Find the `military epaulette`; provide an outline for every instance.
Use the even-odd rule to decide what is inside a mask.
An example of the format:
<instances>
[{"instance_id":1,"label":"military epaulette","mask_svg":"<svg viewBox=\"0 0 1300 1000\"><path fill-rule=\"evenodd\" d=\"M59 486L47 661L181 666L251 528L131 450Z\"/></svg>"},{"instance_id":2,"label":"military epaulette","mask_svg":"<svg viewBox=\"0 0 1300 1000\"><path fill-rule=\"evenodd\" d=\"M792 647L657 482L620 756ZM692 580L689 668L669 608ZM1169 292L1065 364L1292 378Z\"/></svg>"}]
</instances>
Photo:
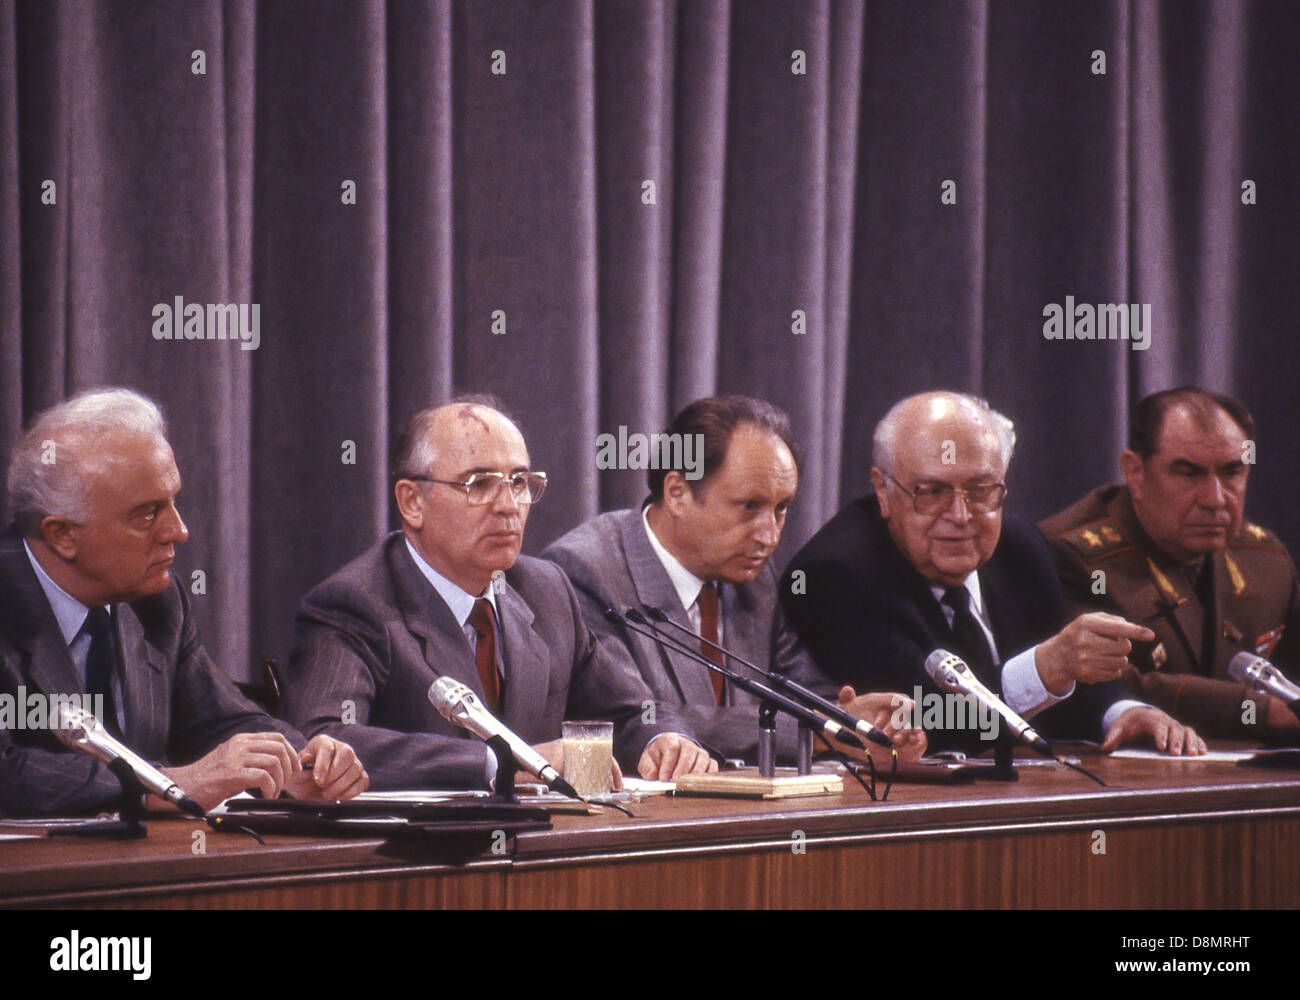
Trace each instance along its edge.
<instances>
[{"instance_id":1,"label":"military epaulette","mask_svg":"<svg viewBox=\"0 0 1300 1000\"><path fill-rule=\"evenodd\" d=\"M1282 543L1273 533L1258 525L1248 521L1243 521L1240 530L1231 543L1233 547L1269 548L1284 549Z\"/></svg>"},{"instance_id":2,"label":"military epaulette","mask_svg":"<svg viewBox=\"0 0 1300 1000\"><path fill-rule=\"evenodd\" d=\"M1133 544L1124 534L1120 525L1115 519L1107 517L1071 530L1061 535L1059 540L1070 546L1087 562L1106 558L1133 548Z\"/></svg>"}]
</instances>

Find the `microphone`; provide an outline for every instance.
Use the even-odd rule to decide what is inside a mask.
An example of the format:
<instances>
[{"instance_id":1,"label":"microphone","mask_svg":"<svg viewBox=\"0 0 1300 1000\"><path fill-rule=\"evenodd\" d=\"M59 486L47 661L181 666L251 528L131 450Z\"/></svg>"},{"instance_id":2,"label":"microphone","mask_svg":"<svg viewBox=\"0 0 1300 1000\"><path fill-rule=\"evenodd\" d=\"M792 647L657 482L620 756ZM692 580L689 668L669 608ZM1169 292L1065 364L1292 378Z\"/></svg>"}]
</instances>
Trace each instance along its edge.
<instances>
[{"instance_id":1,"label":"microphone","mask_svg":"<svg viewBox=\"0 0 1300 1000\"><path fill-rule=\"evenodd\" d=\"M693 648L660 633L652 627L641 613L631 608L621 617L613 608L607 608L604 615L612 622L625 624L668 650L677 652L730 679L739 686L809 725L815 731L856 749L865 750L863 745L852 732L833 720L821 717L814 711L759 682L741 676L709 660Z\"/></svg>"},{"instance_id":2,"label":"microphone","mask_svg":"<svg viewBox=\"0 0 1300 1000\"><path fill-rule=\"evenodd\" d=\"M893 749L893 743L882 730L782 674L766 670L728 650L719 644L696 634L670 618L661 608L643 604L643 612L656 622L671 626L694 639L698 639L730 659L745 666L803 702L811 708L848 727L872 742L886 749ZM632 615L636 609L629 609L628 614Z\"/></svg>"},{"instance_id":3,"label":"microphone","mask_svg":"<svg viewBox=\"0 0 1300 1000\"><path fill-rule=\"evenodd\" d=\"M990 691L974 674L968 665L957 655L942 649L935 649L927 658L924 665L927 673L942 690L957 694L971 696L997 713L1019 738L1048 759L1058 760L1049 744L1022 718Z\"/></svg>"},{"instance_id":4,"label":"microphone","mask_svg":"<svg viewBox=\"0 0 1300 1000\"><path fill-rule=\"evenodd\" d=\"M1275 666L1269 661L1252 653L1243 651L1236 654L1228 664L1228 673L1232 678L1247 685L1254 690L1270 694L1280 699L1296 714L1300 716L1300 686L1289 679Z\"/></svg>"},{"instance_id":5,"label":"microphone","mask_svg":"<svg viewBox=\"0 0 1300 1000\"><path fill-rule=\"evenodd\" d=\"M436 679L428 692L428 699L446 720L477 735L486 742L499 738L506 744L519 767L538 778L550 788L572 798L582 800L582 796L536 750L488 711L469 687L452 677L444 675Z\"/></svg>"},{"instance_id":6,"label":"microphone","mask_svg":"<svg viewBox=\"0 0 1300 1000\"><path fill-rule=\"evenodd\" d=\"M62 701L56 701L54 731L58 740L67 747L86 753L111 767L120 760L143 788L198 818L206 818L205 810L170 778L107 732L97 718L91 713Z\"/></svg>"}]
</instances>

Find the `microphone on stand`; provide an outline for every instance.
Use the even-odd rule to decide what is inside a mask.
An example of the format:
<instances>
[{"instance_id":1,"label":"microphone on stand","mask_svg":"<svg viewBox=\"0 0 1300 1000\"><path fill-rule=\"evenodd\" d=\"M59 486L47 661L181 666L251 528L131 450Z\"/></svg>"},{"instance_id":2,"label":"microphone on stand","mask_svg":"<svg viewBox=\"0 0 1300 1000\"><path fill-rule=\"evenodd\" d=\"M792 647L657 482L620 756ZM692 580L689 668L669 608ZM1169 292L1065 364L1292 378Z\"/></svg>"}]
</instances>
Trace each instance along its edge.
<instances>
[{"instance_id":1,"label":"microphone on stand","mask_svg":"<svg viewBox=\"0 0 1300 1000\"><path fill-rule=\"evenodd\" d=\"M429 700L444 718L450 722L475 734L486 742L499 738L506 744L519 767L536 777L550 788L572 798L583 800L581 796L541 754L485 708L470 688L454 678L444 675L437 678L428 691Z\"/></svg>"},{"instance_id":2,"label":"microphone on stand","mask_svg":"<svg viewBox=\"0 0 1300 1000\"><path fill-rule=\"evenodd\" d=\"M833 720L827 718L761 683L742 676L709 660L693 648L657 631L638 610L629 608L623 616L610 607L605 613L606 618L615 623L624 624L649 638L663 648L680 653L731 680L740 687L802 721L816 732L856 749L865 751L865 747L850 730Z\"/></svg>"},{"instance_id":3,"label":"microphone on stand","mask_svg":"<svg viewBox=\"0 0 1300 1000\"><path fill-rule=\"evenodd\" d=\"M54 722L56 738L64 745L92 756L115 769L125 766L143 788L198 818L207 818L204 809L178 786L173 780L111 735L94 715L83 709L58 701L56 706Z\"/></svg>"},{"instance_id":4,"label":"microphone on stand","mask_svg":"<svg viewBox=\"0 0 1300 1000\"><path fill-rule=\"evenodd\" d=\"M672 627L694 639L698 639L728 658L745 666L813 709L849 728L881 747L893 750L894 744L882 730L782 674L766 670L739 656L717 643L694 633L669 617L661 608L643 604L644 614L655 621ZM629 609L628 616L632 615L636 609Z\"/></svg>"},{"instance_id":5,"label":"microphone on stand","mask_svg":"<svg viewBox=\"0 0 1300 1000\"><path fill-rule=\"evenodd\" d=\"M1268 660L1248 652L1244 651L1236 654L1229 662L1228 671L1232 678L1247 685L1256 691L1270 694L1280 699L1295 714L1300 718L1300 686L1293 682Z\"/></svg>"},{"instance_id":6,"label":"microphone on stand","mask_svg":"<svg viewBox=\"0 0 1300 1000\"><path fill-rule=\"evenodd\" d=\"M946 650L936 648L927 658L924 665L927 673L940 688L948 692L972 697L999 715L1016 736L1043 756L1085 775L1103 787L1105 783L1091 772L1062 758L1051 747L1028 723L988 689L960 657Z\"/></svg>"}]
</instances>

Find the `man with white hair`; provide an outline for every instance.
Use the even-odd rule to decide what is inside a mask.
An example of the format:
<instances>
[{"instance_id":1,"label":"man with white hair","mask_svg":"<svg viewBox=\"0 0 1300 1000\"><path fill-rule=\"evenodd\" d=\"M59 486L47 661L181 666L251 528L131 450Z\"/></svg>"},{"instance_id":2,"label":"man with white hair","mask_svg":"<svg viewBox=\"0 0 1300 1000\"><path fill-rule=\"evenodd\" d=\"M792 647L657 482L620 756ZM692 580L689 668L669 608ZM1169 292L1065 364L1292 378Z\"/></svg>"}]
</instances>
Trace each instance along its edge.
<instances>
[{"instance_id":1,"label":"man with white hair","mask_svg":"<svg viewBox=\"0 0 1300 1000\"><path fill-rule=\"evenodd\" d=\"M271 798L285 791L299 797L346 799L367 788L369 777L349 745L325 736L308 742L287 724L274 720L240 695L231 679L213 664L200 642L184 589L170 575L176 547L189 538L175 502L182 485L160 412L152 402L129 390L109 389L81 394L41 414L16 446L9 467L7 497L12 523L0 538L0 700L20 710L0 714L0 774L0 815L77 814L113 807L123 794L119 780L101 762L62 747L48 727L56 722L50 709L33 715L24 709L80 695L102 708L102 724L140 755L156 764L205 809L249 787Z\"/></svg>"},{"instance_id":2,"label":"man with white hair","mask_svg":"<svg viewBox=\"0 0 1300 1000\"><path fill-rule=\"evenodd\" d=\"M1015 439L1012 423L977 397L951 392L928 392L899 401L876 427L871 475L875 493L846 506L809 541L787 568L780 597L790 619L829 680L862 691L914 691L932 749L989 749L997 728L968 726L923 669L927 655L940 647L961 657L988 688L1025 719L1044 713L1034 725L1049 737L1103 739L1103 750L1144 738L1171 755L1204 753L1202 739L1158 709L1123 697L1117 683L1133 641L1150 641L1150 630L1108 613L1083 614L1066 625L1063 599L1050 548L1032 524L1003 514L1005 476Z\"/></svg>"}]
</instances>

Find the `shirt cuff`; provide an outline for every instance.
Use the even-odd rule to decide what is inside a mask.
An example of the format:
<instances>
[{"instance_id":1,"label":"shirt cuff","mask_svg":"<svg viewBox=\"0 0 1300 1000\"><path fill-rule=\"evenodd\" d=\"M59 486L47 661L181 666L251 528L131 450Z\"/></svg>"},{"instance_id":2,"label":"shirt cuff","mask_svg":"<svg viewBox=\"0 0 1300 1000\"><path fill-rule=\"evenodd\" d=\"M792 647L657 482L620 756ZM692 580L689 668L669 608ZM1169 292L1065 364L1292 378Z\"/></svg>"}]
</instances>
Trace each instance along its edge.
<instances>
[{"instance_id":1,"label":"shirt cuff","mask_svg":"<svg viewBox=\"0 0 1300 1000\"><path fill-rule=\"evenodd\" d=\"M1003 699L1010 708L1027 720L1047 708L1069 697L1076 687L1072 681L1065 694L1055 695L1046 688L1038 672L1035 656L1036 646L1007 660L1002 669L1002 681Z\"/></svg>"},{"instance_id":2,"label":"shirt cuff","mask_svg":"<svg viewBox=\"0 0 1300 1000\"><path fill-rule=\"evenodd\" d=\"M1129 710L1136 707L1149 707L1146 703L1131 699L1123 699L1113 703L1104 713L1102 719L1103 732L1108 732L1110 728L1120 716Z\"/></svg>"}]
</instances>

